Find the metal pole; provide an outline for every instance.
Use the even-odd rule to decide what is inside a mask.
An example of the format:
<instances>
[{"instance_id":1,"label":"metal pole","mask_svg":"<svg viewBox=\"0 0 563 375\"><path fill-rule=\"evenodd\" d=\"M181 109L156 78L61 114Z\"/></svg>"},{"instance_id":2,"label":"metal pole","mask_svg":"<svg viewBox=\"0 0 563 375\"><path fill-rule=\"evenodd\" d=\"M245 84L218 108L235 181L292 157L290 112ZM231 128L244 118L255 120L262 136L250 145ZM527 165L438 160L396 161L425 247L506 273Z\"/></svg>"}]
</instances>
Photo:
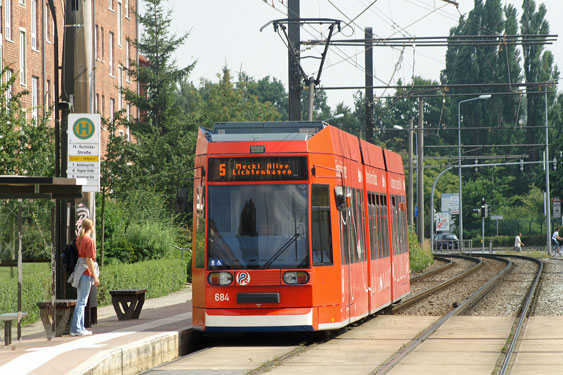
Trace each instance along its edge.
<instances>
[{"instance_id":1,"label":"metal pole","mask_svg":"<svg viewBox=\"0 0 563 375\"><path fill-rule=\"evenodd\" d=\"M313 77L309 77L308 84L308 91L309 89L308 96L308 111L307 120L312 122L313 118L314 96L315 86L315 81Z\"/></svg>"},{"instance_id":2,"label":"metal pole","mask_svg":"<svg viewBox=\"0 0 563 375\"><path fill-rule=\"evenodd\" d=\"M484 249L485 243L484 244L485 234L485 219L486 218L482 217L482 253L484 253Z\"/></svg>"},{"instance_id":3,"label":"metal pole","mask_svg":"<svg viewBox=\"0 0 563 375\"><path fill-rule=\"evenodd\" d=\"M460 248L460 252L463 252L464 243L463 238L463 225L462 204L462 185L461 162L461 134L460 127L461 129L460 123L461 125L460 116L461 116L460 111L460 106L463 101L459 101L458 104L458 200L459 200L458 204L459 232Z\"/></svg>"},{"instance_id":4,"label":"metal pole","mask_svg":"<svg viewBox=\"0 0 563 375\"><path fill-rule=\"evenodd\" d=\"M413 120L412 117L409 121L408 140L408 151L409 155L408 164L409 175L408 180L408 222L410 227L412 227L414 223L413 210L413 158Z\"/></svg>"},{"instance_id":5,"label":"metal pole","mask_svg":"<svg viewBox=\"0 0 563 375\"><path fill-rule=\"evenodd\" d=\"M373 116L373 88L370 86L373 86L373 48L370 41L372 40L372 27L365 27L365 34L366 41L365 46L365 81L366 85L365 94L365 108L366 112L365 127L366 140L371 143L373 140L374 121Z\"/></svg>"},{"instance_id":6,"label":"metal pole","mask_svg":"<svg viewBox=\"0 0 563 375\"><path fill-rule=\"evenodd\" d=\"M21 339L21 330L22 308L22 281L23 277L22 275L23 271L22 258L22 246L23 248L22 239L22 200L18 199L19 204L18 207L17 219L18 231L18 257L17 261L18 269L18 280L17 303L17 340L20 341Z\"/></svg>"},{"instance_id":7,"label":"metal pole","mask_svg":"<svg viewBox=\"0 0 563 375\"><path fill-rule=\"evenodd\" d=\"M551 203L550 192L549 169L549 150L548 127L548 111L547 90L546 86L544 90L545 108L545 166L546 174L545 178L546 188L546 202L547 206L546 213L546 241L548 254L551 254Z\"/></svg>"},{"instance_id":8,"label":"metal pole","mask_svg":"<svg viewBox=\"0 0 563 375\"><path fill-rule=\"evenodd\" d=\"M433 251L434 227L434 209L433 211L434 203L434 194L436 185L438 181L443 174L449 170L453 168L452 166L448 167L438 174L433 183L431 194L430 210L431 218L430 240L431 242L431 251Z\"/></svg>"},{"instance_id":9,"label":"metal pole","mask_svg":"<svg viewBox=\"0 0 563 375\"><path fill-rule=\"evenodd\" d=\"M422 247L424 240L424 193L423 170L423 145L424 141L423 132L423 108L424 102L422 98L419 98L419 125L417 131L418 135L419 134L417 142L418 165L417 179L418 201L418 223L417 221L419 243Z\"/></svg>"},{"instance_id":10,"label":"metal pole","mask_svg":"<svg viewBox=\"0 0 563 375\"><path fill-rule=\"evenodd\" d=\"M288 82L289 104L289 121L301 121L301 75L299 67L300 35L300 25L298 21L300 20L300 0L288 0L288 41L289 45L288 52L288 58L289 62L288 67ZM296 54L295 58L292 53L292 47Z\"/></svg>"}]
</instances>

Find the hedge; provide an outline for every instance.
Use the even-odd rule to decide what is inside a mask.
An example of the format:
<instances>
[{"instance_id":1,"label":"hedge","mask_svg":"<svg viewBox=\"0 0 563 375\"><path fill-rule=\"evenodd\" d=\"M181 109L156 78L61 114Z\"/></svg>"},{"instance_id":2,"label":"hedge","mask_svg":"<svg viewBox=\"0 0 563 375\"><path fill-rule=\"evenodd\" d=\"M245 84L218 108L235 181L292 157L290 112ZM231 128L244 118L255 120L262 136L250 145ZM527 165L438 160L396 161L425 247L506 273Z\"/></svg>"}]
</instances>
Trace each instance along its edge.
<instances>
[{"instance_id":1,"label":"hedge","mask_svg":"<svg viewBox=\"0 0 563 375\"><path fill-rule=\"evenodd\" d=\"M162 259L141 262L133 264L115 264L102 267L100 278L101 284L98 290L98 306L111 305L111 298L109 291L115 289L137 289L142 288L147 289L147 298L159 297L180 289L186 284L186 264L176 259ZM40 319L36 302L50 299L51 278L49 265L45 263L38 264L24 264L24 271L22 281L22 310L29 313L28 317L22 321L25 324L36 321ZM17 270L11 276L9 268L0 268L0 313L17 312ZM72 288L69 283L68 287Z\"/></svg>"}]
</instances>

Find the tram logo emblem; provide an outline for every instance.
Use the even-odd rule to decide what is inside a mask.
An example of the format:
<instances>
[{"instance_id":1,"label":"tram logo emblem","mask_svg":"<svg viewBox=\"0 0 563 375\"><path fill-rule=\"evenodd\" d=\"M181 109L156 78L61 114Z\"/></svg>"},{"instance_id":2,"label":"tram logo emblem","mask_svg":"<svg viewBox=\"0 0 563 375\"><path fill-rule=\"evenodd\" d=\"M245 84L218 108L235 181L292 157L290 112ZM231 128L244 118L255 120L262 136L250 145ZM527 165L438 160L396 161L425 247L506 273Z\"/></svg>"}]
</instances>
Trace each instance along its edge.
<instances>
[{"instance_id":1,"label":"tram logo emblem","mask_svg":"<svg viewBox=\"0 0 563 375\"><path fill-rule=\"evenodd\" d=\"M250 276L249 273L245 272L238 272L236 276L236 280L238 284L243 286L249 284L250 280Z\"/></svg>"}]
</instances>

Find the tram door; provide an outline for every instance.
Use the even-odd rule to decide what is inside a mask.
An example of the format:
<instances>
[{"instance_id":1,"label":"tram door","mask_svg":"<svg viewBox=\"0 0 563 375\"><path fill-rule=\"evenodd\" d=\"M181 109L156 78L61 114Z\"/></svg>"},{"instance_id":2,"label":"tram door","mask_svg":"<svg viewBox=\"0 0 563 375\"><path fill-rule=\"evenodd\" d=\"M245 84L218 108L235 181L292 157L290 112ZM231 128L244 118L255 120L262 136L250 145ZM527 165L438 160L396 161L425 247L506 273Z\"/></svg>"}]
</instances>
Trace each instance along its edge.
<instances>
[{"instance_id":1,"label":"tram door","mask_svg":"<svg viewBox=\"0 0 563 375\"><path fill-rule=\"evenodd\" d=\"M364 212L362 191L358 189L346 188L346 195L349 199L350 205L340 214L341 245L342 273L342 304L347 307L343 310L344 319L352 320L367 313L368 307L369 292L368 285L368 274L366 258L366 251L364 227Z\"/></svg>"}]
</instances>

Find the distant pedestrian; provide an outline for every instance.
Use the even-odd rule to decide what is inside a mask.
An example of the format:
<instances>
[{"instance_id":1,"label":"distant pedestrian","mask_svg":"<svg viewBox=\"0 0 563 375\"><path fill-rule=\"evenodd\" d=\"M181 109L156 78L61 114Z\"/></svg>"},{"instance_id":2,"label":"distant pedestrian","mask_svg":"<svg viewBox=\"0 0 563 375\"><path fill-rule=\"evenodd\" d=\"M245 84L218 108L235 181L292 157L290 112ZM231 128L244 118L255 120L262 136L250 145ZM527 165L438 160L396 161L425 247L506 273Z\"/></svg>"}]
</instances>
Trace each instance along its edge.
<instances>
[{"instance_id":1,"label":"distant pedestrian","mask_svg":"<svg viewBox=\"0 0 563 375\"><path fill-rule=\"evenodd\" d=\"M515 251L520 252L522 251L522 246L524 246L524 245L521 240L521 233L518 233L515 238L514 249Z\"/></svg>"},{"instance_id":2,"label":"distant pedestrian","mask_svg":"<svg viewBox=\"0 0 563 375\"><path fill-rule=\"evenodd\" d=\"M67 281L77 288L77 300L70 328L70 334L73 336L85 336L93 334L84 328L84 315L85 309L92 284L99 286L100 284L98 277L99 272L97 263L95 262L96 258L96 253L95 242L90 236L93 232L93 221L85 218L82 222L82 227L79 237L75 240L78 251L79 258L74 270Z\"/></svg>"},{"instance_id":3,"label":"distant pedestrian","mask_svg":"<svg viewBox=\"0 0 563 375\"><path fill-rule=\"evenodd\" d=\"M556 229L552 236L552 242L556 247L554 251L555 254L561 255L561 247L563 239L559 234L560 230L561 229L556 228Z\"/></svg>"}]
</instances>

